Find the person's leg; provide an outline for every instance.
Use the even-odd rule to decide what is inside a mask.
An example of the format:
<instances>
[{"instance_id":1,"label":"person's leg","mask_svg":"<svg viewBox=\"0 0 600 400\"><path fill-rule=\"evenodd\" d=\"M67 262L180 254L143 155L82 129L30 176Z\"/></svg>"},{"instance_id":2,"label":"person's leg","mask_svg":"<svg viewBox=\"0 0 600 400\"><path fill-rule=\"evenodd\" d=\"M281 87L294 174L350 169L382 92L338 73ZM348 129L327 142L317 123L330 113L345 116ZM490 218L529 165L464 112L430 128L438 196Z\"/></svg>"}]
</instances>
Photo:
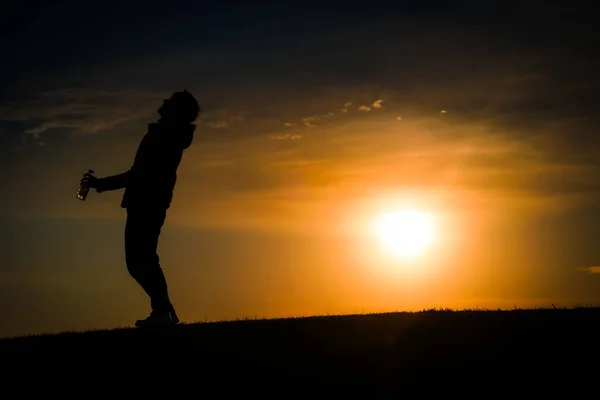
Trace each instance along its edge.
<instances>
[{"instance_id":1,"label":"person's leg","mask_svg":"<svg viewBox=\"0 0 600 400\"><path fill-rule=\"evenodd\" d=\"M129 273L140 285L150 298L152 310L154 314L174 311L168 295L167 283L162 269L159 262L159 257L157 253L158 240L166 215L166 210L128 210L125 232L125 248L126 262Z\"/></svg>"}]
</instances>

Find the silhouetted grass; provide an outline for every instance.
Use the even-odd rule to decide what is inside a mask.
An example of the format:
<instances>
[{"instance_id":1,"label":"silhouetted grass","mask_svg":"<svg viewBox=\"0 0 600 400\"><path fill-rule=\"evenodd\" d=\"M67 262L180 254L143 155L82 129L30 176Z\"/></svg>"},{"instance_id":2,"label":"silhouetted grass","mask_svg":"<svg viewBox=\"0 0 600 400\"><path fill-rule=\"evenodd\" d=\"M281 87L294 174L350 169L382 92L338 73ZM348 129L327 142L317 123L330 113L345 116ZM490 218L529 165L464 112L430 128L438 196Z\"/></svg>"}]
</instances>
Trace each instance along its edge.
<instances>
[{"instance_id":1,"label":"silhouetted grass","mask_svg":"<svg viewBox=\"0 0 600 400\"><path fill-rule=\"evenodd\" d=\"M2 360L27 361L29 366L45 360L96 370L106 364L109 371L117 364L133 371L140 368L193 373L208 386L221 377L232 386L239 378L252 379L257 385L264 381L297 382L298 388L316 384L325 384L347 389L363 387L372 390L406 389L417 384L423 391L434 390L441 381L458 383L470 381L480 384L491 381L496 385L513 385L522 380L531 386L541 377L546 383L574 378L581 379L598 364L600 329L600 307L580 307L565 309L465 310L434 310L357 315L325 316L282 319L268 319L182 324L173 328L157 330L122 329L27 336L0 340L0 348Z\"/></svg>"}]
</instances>

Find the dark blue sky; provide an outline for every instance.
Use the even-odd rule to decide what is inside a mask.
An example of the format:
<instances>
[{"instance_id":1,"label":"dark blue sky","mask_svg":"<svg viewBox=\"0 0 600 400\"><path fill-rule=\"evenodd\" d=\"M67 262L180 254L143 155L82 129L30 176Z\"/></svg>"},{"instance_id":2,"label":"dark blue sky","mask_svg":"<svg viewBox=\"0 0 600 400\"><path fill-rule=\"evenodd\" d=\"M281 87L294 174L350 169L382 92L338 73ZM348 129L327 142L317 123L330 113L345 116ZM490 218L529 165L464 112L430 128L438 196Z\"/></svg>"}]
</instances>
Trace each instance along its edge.
<instances>
[{"instance_id":1,"label":"dark blue sky","mask_svg":"<svg viewBox=\"0 0 600 400\"><path fill-rule=\"evenodd\" d=\"M303 2L251 2L172 2L166 3L140 2L102 2L95 5L71 1L34 4L14 1L4 2L0 23L2 38L2 98L33 90L33 84L44 85L44 75L68 69L73 75L86 68L100 68L139 59L166 57L186 51L217 51L225 54L236 53L275 58L275 65L286 65L286 60L297 61L294 55L304 51L303 44L323 53L328 49L317 47L323 38L339 34L348 39L347 44L364 52L355 52L353 61L361 66L367 64L370 46L389 46L396 42L419 41L425 32L450 30L470 36L476 35L489 46L485 53L511 52L515 54L547 52L571 54L578 52L570 61L571 65L580 66L580 57L591 57L596 42L593 37L593 17L589 8L569 4L558 6L559 2L473 1L425 1L340 4L333 2L315 5ZM269 71L290 78L283 70ZM334 53L330 57L343 56L347 62L348 55ZM310 73L324 72L311 69ZM338 38L336 44L344 43ZM448 40L457 40L451 35Z\"/></svg>"}]
</instances>

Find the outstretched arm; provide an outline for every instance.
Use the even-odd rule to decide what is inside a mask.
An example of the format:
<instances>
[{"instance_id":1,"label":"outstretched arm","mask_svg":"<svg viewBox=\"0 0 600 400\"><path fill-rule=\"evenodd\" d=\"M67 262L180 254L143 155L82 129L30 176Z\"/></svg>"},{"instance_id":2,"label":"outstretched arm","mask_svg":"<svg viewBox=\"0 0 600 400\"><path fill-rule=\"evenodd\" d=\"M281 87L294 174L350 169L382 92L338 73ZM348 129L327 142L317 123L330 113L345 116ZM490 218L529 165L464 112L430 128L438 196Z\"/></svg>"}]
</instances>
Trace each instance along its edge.
<instances>
[{"instance_id":1,"label":"outstretched arm","mask_svg":"<svg viewBox=\"0 0 600 400\"><path fill-rule=\"evenodd\" d=\"M116 175L110 176L103 178L99 178L96 183L96 189L98 193L105 191L109 191L114 190L125 188L127 185L129 175L130 173L130 169L124 172Z\"/></svg>"},{"instance_id":2,"label":"outstretched arm","mask_svg":"<svg viewBox=\"0 0 600 400\"><path fill-rule=\"evenodd\" d=\"M127 186L130 170L124 172L116 175L110 176L103 178L97 178L90 174L85 174L82 181L89 185L90 188L95 188L98 193L105 191L109 191L124 188Z\"/></svg>"}]
</instances>

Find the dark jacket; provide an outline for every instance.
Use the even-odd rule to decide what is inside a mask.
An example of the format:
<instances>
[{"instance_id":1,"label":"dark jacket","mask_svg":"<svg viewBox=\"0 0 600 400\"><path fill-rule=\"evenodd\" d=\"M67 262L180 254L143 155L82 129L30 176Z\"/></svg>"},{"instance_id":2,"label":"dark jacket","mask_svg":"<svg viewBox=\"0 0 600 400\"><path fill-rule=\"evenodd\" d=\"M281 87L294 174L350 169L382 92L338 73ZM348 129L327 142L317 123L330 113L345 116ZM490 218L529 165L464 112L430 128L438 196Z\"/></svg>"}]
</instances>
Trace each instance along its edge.
<instances>
[{"instance_id":1,"label":"dark jacket","mask_svg":"<svg viewBox=\"0 0 600 400\"><path fill-rule=\"evenodd\" d=\"M170 207L177 178L176 172L182 158L183 153L191 144L196 126L192 124L188 124L180 126L171 126L158 122L149 124L148 131L140 143L131 168L120 174L99 179L97 186L98 192L126 188L121 203L121 208L134 209L166 209Z\"/></svg>"}]
</instances>

